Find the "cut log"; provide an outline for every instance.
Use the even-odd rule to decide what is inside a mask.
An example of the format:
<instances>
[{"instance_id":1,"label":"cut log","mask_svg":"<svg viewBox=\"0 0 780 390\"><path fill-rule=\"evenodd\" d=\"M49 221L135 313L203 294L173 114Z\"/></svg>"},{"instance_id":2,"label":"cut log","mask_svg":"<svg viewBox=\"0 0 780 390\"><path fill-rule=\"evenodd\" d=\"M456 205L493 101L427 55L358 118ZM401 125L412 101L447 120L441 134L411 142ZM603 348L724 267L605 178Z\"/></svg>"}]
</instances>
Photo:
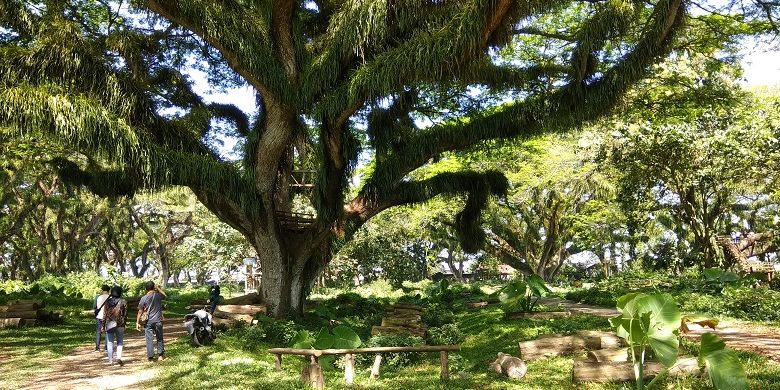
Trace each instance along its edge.
<instances>
[{"instance_id":1,"label":"cut log","mask_svg":"<svg viewBox=\"0 0 780 390\"><path fill-rule=\"evenodd\" d=\"M575 354L594 349L601 349L601 340L597 337L578 335L572 335L570 336L561 336L540 338L536 340L527 341L519 343L520 358L527 361L547 357Z\"/></svg>"},{"instance_id":2,"label":"cut log","mask_svg":"<svg viewBox=\"0 0 780 390\"><path fill-rule=\"evenodd\" d=\"M38 320L36 319L22 319L20 323L20 326L33 326L38 325Z\"/></svg>"},{"instance_id":3,"label":"cut log","mask_svg":"<svg viewBox=\"0 0 780 390\"><path fill-rule=\"evenodd\" d=\"M0 318L19 318L36 319L40 315L42 316L48 313L44 310L33 310L29 311L11 311L0 313Z\"/></svg>"},{"instance_id":4,"label":"cut log","mask_svg":"<svg viewBox=\"0 0 780 390\"><path fill-rule=\"evenodd\" d=\"M10 307L17 306L31 306L35 309L45 308L45 302L40 300L12 300L14 301L10 301L5 305Z\"/></svg>"},{"instance_id":5,"label":"cut log","mask_svg":"<svg viewBox=\"0 0 780 390\"><path fill-rule=\"evenodd\" d=\"M3 318L1 319L0 320L0 328L19 327L21 323L22 319L20 318Z\"/></svg>"},{"instance_id":6,"label":"cut log","mask_svg":"<svg viewBox=\"0 0 780 390\"><path fill-rule=\"evenodd\" d=\"M403 316L411 317L420 316L422 315L422 311L407 309L396 309L392 310L389 310L385 312L385 316L400 317L405 317Z\"/></svg>"},{"instance_id":7,"label":"cut log","mask_svg":"<svg viewBox=\"0 0 780 390\"><path fill-rule=\"evenodd\" d=\"M345 354L345 382L347 385L351 385L354 383L355 369L355 363L354 354Z\"/></svg>"},{"instance_id":8,"label":"cut log","mask_svg":"<svg viewBox=\"0 0 780 390\"><path fill-rule=\"evenodd\" d=\"M391 317L386 317L382 319L381 327L392 327L396 326L418 328L423 325L419 317L416 319L397 318Z\"/></svg>"},{"instance_id":9,"label":"cut log","mask_svg":"<svg viewBox=\"0 0 780 390\"><path fill-rule=\"evenodd\" d=\"M568 311L555 311L551 312L543 312L521 313L512 313L507 315L507 319L548 319L569 317L573 314Z\"/></svg>"},{"instance_id":10,"label":"cut log","mask_svg":"<svg viewBox=\"0 0 780 390\"><path fill-rule=\"evenodd\" d=\"M427 330L427 328L411 328L407 327L387 326L373 326L371 333L373 335L381 334L392 335L406 335L410 334L415 336L424 337Z\"/></svg>"},{"instance_id":11,"label":"cut log","mask_svg":"<svg viewBox=\"0 0 780 390\"><path fill-rule=\"evenodd\" d=\"M419 311L423 311L423 309L421 306L410 304L397 303L392 305L391 304L391 308L396 309L403 309Z\"/></svg>"},{"instance_id":12,"label":"cut log","mask_svg":"<svg viewBox=\"0 0 780 390\"><path fill-rule=\"evenodd\" d=\"M577 332L576 335L591 337L596 337L600 338L601 342L601 349L608 349L626 347L625 340L616 335L614 332L608 331L601 331L587 330Z\"/></svg>"},{"instance_id":13,"label":"cut log","mask_svg":"<svg viewBox=\"0 0 780 390\"><path fill-rule=\"evenodd\" d=\"M471 302L467 303L467 305L469 308L473 308L473 309L486 307L488 304L488 302L484 301L480 301L482 302Z\"/></svg>"},{"instance_id":14,"label":"cut log","mask_svg":"<svg viewBox=\"0 0 780 390\"><path fill-rule=\"evenodd\" d=\"M598 362L625 362L629 361L629 352L628 348L610 348L606 349L594 350L589 351L587 356L589 361Z\"/></svg>"},{"instance_id":15,"label":"cut log","mask_svg":"<svg viewBox=\"0 0 780 390\"><path fill-rule=\"evenodd\" d=\"M35 310L39 308L38 305L32 304L33 303L27 304L28 303L24 304L20 304L0 306L0 313L2 313L12 311L30 311Z\"/></svg>"},{"instance_id":16,"label":"cut log","mask_svg":"<svg viewBox=\"0 0 780 390\"><path fill-rule=\"evenodd\" d=\"M251 293L249 294L224 300L223 304L228 305L247 305L262 304L262 297L257 293Z\"/></svg>"},{"instance_id":17,"label":"cut log","mask_svg":"<svg viewBox=\"0 0 780 390\"><path fill-rule=\"evenodd\" d=\"M600 383L630 381L634 380L633 364L630 362L595 362L591 361L575 360L573 370L573 383L588 382L596 382ZM686 357L682 357L678 359L677 366L667 374L671 377L675 377L685 375L697 375L701 373L696 358ZM664 370L663 364L657 362L646 362L643 372L646 380L656 376Z\"/></svg>"},{"instance_id":18,"label":"cut log","mask_svg":"<svg viewBox=\"0 0 780 390\"><path fill-rule=\"evenodd\" d=\"M266 305L217 305L216 309L215 314L220 312L223 313L242 314L254 316L257 313L266 313Z\"/></svg>"},{"instance_id":19,"label":"cut log","mask_svg":"<svg viewBox=\"0 0 780 390\"><path fill-rule=\"evenodd\" d=\"M242 321L250 323L254 320L254 316L246 314L238 314L228 313L217 311L216 310L212 318L219 318L227 320L236 321Z\"/></svg>"}]
</instances>

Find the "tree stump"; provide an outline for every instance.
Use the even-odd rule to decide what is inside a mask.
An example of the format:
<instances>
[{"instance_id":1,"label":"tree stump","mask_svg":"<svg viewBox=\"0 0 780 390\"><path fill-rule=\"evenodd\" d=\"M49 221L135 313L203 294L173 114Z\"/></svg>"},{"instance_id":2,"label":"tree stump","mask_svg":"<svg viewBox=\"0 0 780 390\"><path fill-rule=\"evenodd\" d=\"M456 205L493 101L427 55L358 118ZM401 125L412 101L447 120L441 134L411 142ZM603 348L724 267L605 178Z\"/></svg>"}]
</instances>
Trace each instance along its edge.
<instances>
[{"instance_id":1,"label":"tree stump","mask_svg":"<svg viewBox=\"0 0 780 390\"><path fill-rule=\"evenodd\" d=\"M503 374L513 379L521 379L527 373L527 366L521 359L502 353L498 353L496 360L490 364L491 370L499 374Z\"/></svg>"}]
</instances>

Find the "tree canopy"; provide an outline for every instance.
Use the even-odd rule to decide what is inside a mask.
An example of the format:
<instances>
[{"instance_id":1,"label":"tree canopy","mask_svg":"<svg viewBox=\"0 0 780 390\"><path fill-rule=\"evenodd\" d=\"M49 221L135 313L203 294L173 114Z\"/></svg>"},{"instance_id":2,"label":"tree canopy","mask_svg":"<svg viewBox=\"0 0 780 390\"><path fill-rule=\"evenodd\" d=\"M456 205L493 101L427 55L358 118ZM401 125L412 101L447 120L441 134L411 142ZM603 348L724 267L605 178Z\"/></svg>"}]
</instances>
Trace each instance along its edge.
<instances>
[{"instance_id":1,"label":"tree canopy","mask_svg":"<svg viewBox=\"0 0 780 390\"><path fill-rule=\"evenodd\" d=\"M264 275L264 296L275 316L300 311L307 291L335 248L371 217L390 207L424 201L442 193L466 195L465 207L453 217L457 234L465 248L477 248L484 238L478 223L489 196L506 194L508 180L497 171L456 171L414 180L412 172L447 152L479 146L487 142L569 129L601 115L618 104L626 92L674 50L710 50L732 44L738 35L773 29L778 8L766 3L711 5L678 0L535 1L489 0L427 1L247 1L229 0L41 1L4 0L0 2L0 126L4 134L19 140L45 136L63 149L51 162L66 182L86 186L97 195L115 197L173 186L188 186L211 212L245 236L259 253ZM257 113L247 113L226 102L210 102L194 91L189 71L194 68L206 69L210 86L217 89L246 84L255 90ZM316 170L309 196L316 215L289 223L297 188L291 185L296 170ZM213 149L213 139L224 131L242 139L241 161L228 161ZM370 160L358 186L351 188L349 180L362 158Z\"/></svg>"}]
</instances>

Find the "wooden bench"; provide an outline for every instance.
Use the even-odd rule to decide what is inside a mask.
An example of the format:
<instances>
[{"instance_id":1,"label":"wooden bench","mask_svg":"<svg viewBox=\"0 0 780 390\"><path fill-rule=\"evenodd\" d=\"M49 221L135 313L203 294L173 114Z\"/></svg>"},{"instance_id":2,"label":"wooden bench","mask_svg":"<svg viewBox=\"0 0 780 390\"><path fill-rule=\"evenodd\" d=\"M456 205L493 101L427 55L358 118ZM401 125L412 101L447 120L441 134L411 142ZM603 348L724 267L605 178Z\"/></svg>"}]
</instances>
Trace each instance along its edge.
<instances>
[{"instance_id":1,"label":"wooden bench","mask_svg":"<svg viewBox=\"0 0 780 390\"><path fill-rule=\"evenodd\" d=\"M438 346L398 347L378 347L347 349L325 349L321 350L313 349L273 348L267 351L275 356L275 370L281 370L282 356L289 355L310 356L310 363L308 367L304 367L302 378L306 383L317 389L324 389L324 380L321 369L318 364L318 357L328 355L346 355L345 370L345 382L349 385L353 384L355 371L355 354L373 353L377 354L371 370L371 378L379 377L379 368L382 358L382 353L417 352L439 352L441 361L441 379L449 379L449 367L448 352L460 351L460 345L443 345Z\"/></svg>"}]
</instances>

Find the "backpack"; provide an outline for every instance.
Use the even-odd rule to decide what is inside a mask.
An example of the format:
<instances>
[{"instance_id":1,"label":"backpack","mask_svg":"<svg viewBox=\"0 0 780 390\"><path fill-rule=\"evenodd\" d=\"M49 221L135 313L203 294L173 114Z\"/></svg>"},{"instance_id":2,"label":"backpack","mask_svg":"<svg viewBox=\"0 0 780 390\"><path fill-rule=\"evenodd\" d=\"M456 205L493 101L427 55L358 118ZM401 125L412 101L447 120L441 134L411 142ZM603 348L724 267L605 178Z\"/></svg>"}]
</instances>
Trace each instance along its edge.
<instances>
[{"instance_id":1,"label":"backpack","mask_svg":"<svg viewBox=\"0 0 780 390\"><path fill-rule=\"evenodd\" d=\"M106 321L104 321L105 326L107 330L117 327L121 326L125 326L126 305L125 301L120 299L114 306L107 309L106 314Z\"/></svg>"}]
</instances>

